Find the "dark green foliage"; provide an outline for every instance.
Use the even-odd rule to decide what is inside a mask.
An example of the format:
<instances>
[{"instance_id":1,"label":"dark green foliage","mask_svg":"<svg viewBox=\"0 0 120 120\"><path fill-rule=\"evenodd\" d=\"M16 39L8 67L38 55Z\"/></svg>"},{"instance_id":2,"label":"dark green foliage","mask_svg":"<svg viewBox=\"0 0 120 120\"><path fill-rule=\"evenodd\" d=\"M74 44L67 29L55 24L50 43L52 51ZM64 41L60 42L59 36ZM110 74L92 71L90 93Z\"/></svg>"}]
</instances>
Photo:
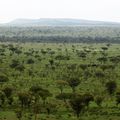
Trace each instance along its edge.
<instances>
[{"instance_id":1,"label":"dark green foliage","mask_svg":"<svg viewBox=\"0 0 120 120\"><path fill-rule=\"evenodd\" d=\"M34 60L32 59L28 59L27 62L27 64L33 64L34 62Z\"/></svg>"},{"instance_id":2,"label":"dark green foliage","mask_svg":"<svg viewBox=\"0 0 120 120\"><path fill-rule=\"evenodd\" d=\"M117 91L116 94L116 103L117 105L120 104L120 91Z\"/></svg>"},{"instance_id":3,"label":"dark green foliage","mask_svg":"<svg viewBox=\"0 0 120 120\"><path fill-rule=\"evenodd\" d=\"M52 59L50 59L49 62L51 66L54 64L54 60Z\"/></svg>"},{"instance_id":4,"label":"dark green foliage","mask_svg":"<svg viewBox=\"0 0 120 120\"><path fill-rule=\"evenodd\" d=\"M4 106L5 99L5 95L1 90L0 92L0 106L1 108L3 104Z\"/></svg>"},{"instance_id":5,"label":"dark green foliage","mask_svg":"<svg viewBox=\"0 0 120 120\"><path fill-rule=\"evenodd\" d=\"M72 88L73 92L75 92L75 88L80 84L80 79L76 77L70 77L67 81L69 86Z\"/></svg>"},{"instance_id":6,"label":"dark green foliage","mask_svg":"<svg viewBox=\"0 0 120 120\"><path fill-rule=\"evenodd\" d=\"M53 112L54 114L57 110L57 104L53 103L46 103L45 107L48 115L51 115L49 114Z\"/></svg>"},{"instance_id":7,"label":"dark green foliage","mask_svg":"<svg viewBox=\"0 0 120 120\"><path fill-rule=\"evenodd\" d=\"M40 94L39 93L42 89L40 86L36 85L37 86L32 86L30 89L31 92L36 94Z\"/></svg>"},{"instance_id":8,"label":"dark green foliage","mask_svg":"<svg viewBox=\"0 0 120 120\"><path fill-rule=\"evenodd\" d=\"M71 93L62 93L56 96L56 98L60 100L63 100L66 104L66 100L68 100L73 97L73 94Z\"/></svg>"},{"instance_id":9,"label":"dark green foliage","mask_svg":"<svg viewBox=\"0 0 120 120\"><path fill-rule=\"evenodd\" d=\"M30 93L25 91L26 92L19 92L18 94L18 98L21 104L21 106L22 108L27 106L28 107L29 107L32 99L32 97Z\"/></svg>"},{"instance_id":10,"label":"dark green foliage","mask_svg":"<svg viewBox=\"0 0 120 120\"><path fill-rule=\"evenodd\" d=\"M97 59L99 62L103 63L107 62L107 58L105 57L101 57Z\"/></svg>"},{"instance_id":11,"label":"dark green foliage","mask_svg":"<svg viewBox=\"0 0 120 120\"><path fill-rule=\"evenodd\" d=\"M105 51L108 50L108 47L101 47L101 49Z\"/></svg>"},{"instance_id":12,"label":"dark green foliage","mask_svg":"<svg viewBox=\"0 0 120 120\"><path fill-rule=\"evenodd\" d=\"M69 56L59 55L58 55L54 58L57 60L69 60L71 58Z\"/></svg>"},{"instance_id":13,"label":"dark green foliage","mask_svg":"<svg viewBox=\"0 0 120 120\"><path fill-rule=\"evenodd\" d=\"M49 91L49 90L41 88L43 87L37 86L33 86L30 88L30 92L32 92L32 94L35 98L35 102L36 102L40 99L38 98L41 97L45 105L45 99L46 101L47 97L51 97L52 95Z\"/></svg>"},{"instance_id":14,"label":"dark green foliage","mask_svg":"<svg viewBox=\"0 0 120 120\"><path fill-rule=\"evenodd\" d=\"M57 80L57 86L60 90L61 94L63 91L63 89L66 88L64 87L68 85L68 82L63 80Z\"/></svg>"},{"instance_id":15,"label":"dark green foliage","mask_svg":"<svg viewBox=\"0 0 120 120\"><path fill-rule=\"evenodd\" d=\"M30 42L41 42L48 43L46 42L53 43L107 43L108 46L108 43L120 43L119 36L120 28L118 27L103 27L105 26L97 27L98 26L94 27L78 27L80 26L74 27L67 27L61 26L60 28L58 27L54 27L48 26L50 27L19 27L1 27L0 30L1 35L0 36L0 41L3 42L23 42L21 43ZM10 44L9 47L9 49L13 52L18 52L18 51L17 47ZM107 50L107 46L103 46L102 48L103 50ZM43 54L47 52L42 52Z\"/></svg>"},{"instance_id":16,"label":"dark green foliage","mask_svg":"<svg viewBox=\"0 0 120 120\"><path fill-rule=\"evenodd\" d=\"M21 64L17 66L16 65L15 69L21 72L24 71L25 68L24 65Z\"/></svg>"},{"instance_id":17,"label":"dark green foliage","mask_svg":"<svg viewBox=\"0 0 120 120\"><path fill-rule=\"evenodd\" d=\"M87 69L88 65L84 64L82 64L81 63L80 68L83 70Z\"/></svg>"},{"instance_id":18,"label":"dark green foliage","mask_svg":"<svg viewBox=\"0 0 120 120\"><path fill-rule=\"evenodd\" d=\"M93 95L89 93L87 93L83 94L83 96L84 102L86 106L89 106L89 103L92 101L94 101L94 99Z\"/></svg>"},{"instance_id":19,"label":"dark green foliage","mask_svg":"<svg viewBox=\"0 0 120 120\"><path fill-rule=\"evenodd\" d=\"M13 59L11 64L10 65L11 68L15 68L21 63L17 60Z\"/></svg>"},{"instance_id":20,"label":"dark green foliage","mask_svg":"<svg viewBox=\"0 0 120 120\"><path fill-rule=\"evenodd\" d=\"M105 74L101 71L96 71L95 74L96 77L99 78L104 78L105 76Z\"/></svg>"},{"instance_id":21,"label":"dark green foliage","mask_svg":"<svg viewBox=\"0 0 120 120\"><path fill-rule=\"evenodd\" d=\"M74 99L73 97L70 101L70 104L73 110L77 116L78 118L80 114L85 107L85 103L82 95L78 95L76 96L75 94Z\"/></svg>"},{"instance_id":22,"label":"dark green foliage","mask_svg":"<svg viewBox=\"0 0 120 120\"><path fill-rule=\"evenodd\" d=\"M0 84L3 83L10 81L9 80L9 78L8 77L4 75L0 75Z\"/></svg>"},{"instance_id":23,"label":"dark green foliage","mask_svg":"<svg viewBox=\"0 0 120 120\"><path fill-rule=\"evenodd\" d=\"M87 58L86 57L87 54L84 52L81 52L77 53L79 57L83 58Z\"/></svg>"},{"instance_id":24,"label":"dark green foliage","mask_svg":"<svg viewBox=\"0 0 120 120\"><path fill-rule=\"evenodd\" d=\"M13 88L14 87L5 86L7 87L3 88L3 90L2 90L5 94L7 98L8 98L12 96Z\"/></svg>"},{"instance_id":25,"label":"dark green foliage","mask_svg":"<svg viewBox=\"0 0 120 120\"><path fill-rule=\"evenodd\" d=\"M108 92L110 95L114 93L117 87L117 85L115 81L110 81L106 83L106 88Z\"/></svg>"},{"instance_id":26,"label":"dark green foliage","mask_svg":"<svg viewBox=\"0 0 120 120\"><path fill-rule=\"evenodd\" d=\"M43 90L39 91L39 94L42 99L45 105L45 102L47 98L52 96L52 94L48 91L50 90L45 89L41 89Z\"/></svg>"},{"instance_id":27,"label":"dark green foliage","mask_svg":"<svg viewBox=\"0 0 120 120\"><path fill-rule=\"evenodd\" d=\"M23 113L22 115L22 110L20 109L16 109L18 110L15 110L16 117L20 120L22 119Z\"/></svg>"},{"instance_id":28,"label":"dark green foliage","mask_svg":"<svg viewBox=\"0 0 120 120\"><path fill-rule=\"evenodd\" d=\"M35 118L35 120L37 120L37 116L41 111L41 106L43 106L39 103L35 104L33 107L33 111Z\"/></svg>"},{"instance_id":29,"label":"dark green foliage","mask_svg":"<svg viewBox=\"0 0 120 120\"><path fill-rule=\"evenodd\" d=\"M104 97L100 95L96 96L95 97L95 101L98 106L102 106L101 105L104 99Z\"/></svg>"}]
</instances>

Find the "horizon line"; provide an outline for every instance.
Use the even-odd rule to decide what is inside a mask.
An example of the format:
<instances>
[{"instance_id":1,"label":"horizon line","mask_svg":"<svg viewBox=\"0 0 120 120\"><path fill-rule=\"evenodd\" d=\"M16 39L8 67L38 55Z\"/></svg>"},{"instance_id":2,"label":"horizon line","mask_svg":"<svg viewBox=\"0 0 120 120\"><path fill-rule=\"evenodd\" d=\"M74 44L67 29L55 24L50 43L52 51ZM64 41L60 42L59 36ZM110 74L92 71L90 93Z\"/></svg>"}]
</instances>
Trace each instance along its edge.
<instances>
[{"instance_id":1,"label":"horizon line","mask_svg":"<svg viewBox=\"0 0 120 120\"><path fill-rule=\"evenodd\" d=\"M82 20L91 21L95 22L93 21L98 22L103 22L116 23L120 23L120 21L115 21L111 20L113 21L106 20L102 20L98 19L100 20L96 19L98 20L92 19L78 18L66 18L62 17L64 18L60 17L61 18L57 17L56 18L54 17L50 17L36 18L24 18L20 17L22 18L15 18L11 20L8 20L8 22L0 22L0 24L5 24L10 23L16 20L34 20L47 19L69 19L73 20L71 19L76 20Z\"/></svg>"}]
</instances>

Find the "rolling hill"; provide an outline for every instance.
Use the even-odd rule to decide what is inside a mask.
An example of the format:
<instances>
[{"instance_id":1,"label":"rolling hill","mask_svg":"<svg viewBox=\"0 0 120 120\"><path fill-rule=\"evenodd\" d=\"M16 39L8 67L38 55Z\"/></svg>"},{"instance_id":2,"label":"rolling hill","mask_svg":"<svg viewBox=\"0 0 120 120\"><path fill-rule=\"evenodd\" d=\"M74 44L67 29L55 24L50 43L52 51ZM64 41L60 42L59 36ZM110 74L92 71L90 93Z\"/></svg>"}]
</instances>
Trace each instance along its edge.
<instances>
[{"instance_id":1,"label":"rolling hill","mask_svg":"<svg viewBox=\"0 0 120 120\"><path fill-rule=\"evenodd\" d=\"M120 26L120 23L112 22L96 21L89 20L77 19L61 19L63 18L59 19L59 18L56 19L52 18L54 19L50 18L52 19L48 18L44 18L40 19L16 19L8 23L2 25L9 26L28 26L26 27L31 26Z\"/></svg>"}]
</instances>

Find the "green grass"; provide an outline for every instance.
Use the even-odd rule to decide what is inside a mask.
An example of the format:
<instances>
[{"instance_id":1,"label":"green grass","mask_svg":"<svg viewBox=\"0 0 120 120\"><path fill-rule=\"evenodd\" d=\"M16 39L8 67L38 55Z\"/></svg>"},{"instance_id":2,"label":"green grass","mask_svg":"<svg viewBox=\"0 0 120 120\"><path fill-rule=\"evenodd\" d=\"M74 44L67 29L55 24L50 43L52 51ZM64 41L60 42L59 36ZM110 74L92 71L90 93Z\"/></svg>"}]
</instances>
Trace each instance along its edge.
<instances>
[{"instance_id":1,"label":"green grass","mask_svg":"<svg viewBox=\"0 0 120 120\"><path fill-rule=\"evenodd\" d=\"M3 61L0 64L0 74L4 74L8 76L9 80L7 83L3 84L1 89L8 85L13 86L14 90L14 91L13 95L15 100L12 106L8 106L6 100L6 104L4 108L0 108L0 118L8 120L17 120L16 116L14 112L14 108L16 108L16 104L18 104L17 93L20 91L28 90L31 86L35 85L39 85L49 90L53 95L53 96L48 98L47 101L52 103L52 102L56 104L57 106L57 112L52 112L49 116L45 113L40 113L38 116L38 120L77 120L76 115L75 117L74 113L70 107L67 109L64 104L62 100L56 100L55 96L59 94L61 92L56 84L57 80L63 80L67 79L64 76L68 75L68 73L75 75L73 76L78 76L81 81L80 85L75 89L79 93L84 93L89 92L95 95L101 95L105 96L105 100L103 101L102 106L101 108L98 107L95 102L91 103L88 110L81 114L80 120L119 120L120 116L120 107L117 107L115 101L115 95L113 95L111 99L106 91L105 86L100 83L102 79L105 83L110 80L114 80L117 82L118 90L120 86L120 74L119 76L120 68L120 61L117 65L108 60L106 63L101 63L104 64L108 65L110 64L115 65L115 69L110 71L105 71L104 74L106 75L105 78L97 78L92 75L92 76L87 78L86 80L84 77L84 72L86 72L79 67L74 70L73 69L69 69L66 67L75 64L78 66L81 64L102 64L96 59L102 56L100 52L102 46L106 46L106 44L75 44L69 43L71 44L39 43L24 43L26 44L21 43L19 44L13 43L14 47L20 48L19 49L23 52L19 55L17 55L17 54L10 51L8 47L9 43L0 43L0 48L5 50L4 54L6 55L4 56L0 55L0 59ZM120 45L118 44L112 44L108 49L106 52L107 54L107 58L120 55ZM21 72L10 67L11 62L13 59L18 60L20 63L24 65L25 69ZM89 49L91 53L87 53L87 58L83 59L76 54L76 51L84 51L85 49ZM70 58L70 60L57 60L54 58L58 55L64 55L64 56L68 55ZM99 68L88 68L87 70L92 74L97 71L102 70ZM34 52L29 56L27 56L23 53L32 51L29 49L33 49L33 51L39 51L37 52L38 53ZM64 90L62 91L67 92L72 92L71 88L69 86L65 86ZM24 114L22 120L28 120L27 117L28 112L29 114L29 109L26 113L23 109ZM27 64L27 59L31 58L35 61L34 64ZM31 69L34 75L35 76L30 76L27 72ZM54 51L55 53L56 54L50 55L48 49L49 47L50 51ZM53 65L51 66L49 62L52 58L54 61ZM42 49L48 52L47 53L42 55L41 50ZM6 48L2 47L2 44L7 45L7 47ZM72 49L74 44L74 52ZM38 54L38 58L34 56ZM93 54L96 50L96 54L93 55ZM10 57L10 53L12 53L11 55ZM60 49L62 50L57 50ZM66 51L67 48L67 53Z\"/></svg>"}]
</instances>

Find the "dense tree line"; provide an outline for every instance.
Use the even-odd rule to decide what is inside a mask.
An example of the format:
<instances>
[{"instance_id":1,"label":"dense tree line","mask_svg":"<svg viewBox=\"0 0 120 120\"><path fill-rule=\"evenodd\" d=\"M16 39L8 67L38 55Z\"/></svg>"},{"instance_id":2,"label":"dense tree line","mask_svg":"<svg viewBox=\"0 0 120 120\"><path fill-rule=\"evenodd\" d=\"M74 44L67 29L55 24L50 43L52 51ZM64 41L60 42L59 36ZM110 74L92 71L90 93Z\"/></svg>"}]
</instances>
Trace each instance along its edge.
<instances>
[{"instance_id":1,"label":"dense tree line","mask_svg":"<svg viewBox=\"0 0 120 120\"><path fill-rule=\"evenodd\" d=\"M0 27L0 42L6 42L10 41L17 42L39 42L46 43L44 42L53 43L64 43L62 42L71 43L120 43L120 28L118 27Z\"/></svg>"},{"instance_id":2,"label":"dense tree line","mask_svg":"<svg viewBox=\"0 0 120 120\"><path fill-rule=\"evenodd\" d=\"M21 43L30 42L34 42L49 43L120 43L120 37L112 37L114 38L106 37L94 37L96 38L90 37L76 37L72 36L74 37L70 36L72 37L68 36L54 36L50 35L52 36L41 36L35 37L21 36L23 37L16 36L12 37L0 36L0 42L23 42Z\"/></svg>"}]
</instances>

